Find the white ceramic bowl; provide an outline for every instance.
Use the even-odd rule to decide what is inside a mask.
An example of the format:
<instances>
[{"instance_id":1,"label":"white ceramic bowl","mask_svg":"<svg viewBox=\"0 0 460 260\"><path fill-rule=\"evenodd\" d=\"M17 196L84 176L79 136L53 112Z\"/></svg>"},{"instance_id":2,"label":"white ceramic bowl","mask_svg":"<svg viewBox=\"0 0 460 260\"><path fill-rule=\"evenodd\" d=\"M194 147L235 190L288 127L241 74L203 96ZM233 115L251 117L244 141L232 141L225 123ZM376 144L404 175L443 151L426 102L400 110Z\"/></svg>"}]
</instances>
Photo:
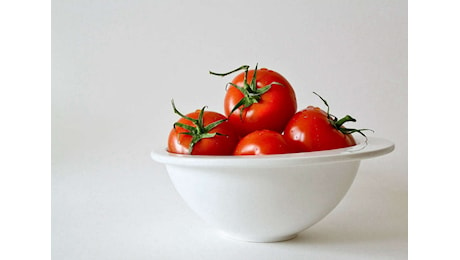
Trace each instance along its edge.
<instances>
[{"instance_id":1,"label":"white ceramic bowl","mask_svg":"<svg viewBox=\"0 0 460 260\"><path fill-rule=\"evenodd\" d=\"M360 160L387 154L394 149L394 144L388 140L370 137L366 143L361 140L356 146L340 149L315 152L257 156L197 156L172 154L163 149L152 151L151 156L155 161L165 164L171 180L178 192L190 207L201 217L227 235L240 240L259 242L274 242L294 238L297 234L313 225L330 213L343 198L354 180L360 164Z\"/></svg>"}]
</instances>

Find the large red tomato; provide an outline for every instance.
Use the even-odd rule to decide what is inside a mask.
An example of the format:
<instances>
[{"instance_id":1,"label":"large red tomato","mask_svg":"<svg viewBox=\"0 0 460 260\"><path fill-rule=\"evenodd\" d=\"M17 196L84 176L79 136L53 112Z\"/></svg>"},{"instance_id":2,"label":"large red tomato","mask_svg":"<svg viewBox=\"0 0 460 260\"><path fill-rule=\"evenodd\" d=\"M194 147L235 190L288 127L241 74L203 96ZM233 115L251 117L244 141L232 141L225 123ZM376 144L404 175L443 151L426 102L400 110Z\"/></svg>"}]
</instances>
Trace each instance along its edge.
<instances>
[{"instance_id":1,"label":"large red tomato","mask_svg":"<svg viewBox=\"0 0 460 260\"><path fill-rule=\"evenodd\" d=\"M281 154L293 152L291 148L284 138L282 134L271 130L257 130L247 135L240 140L235 149L234 155L258 155L277 154Z\"/></svg>"},{"instance_id":2,"label":"large red tomato","mask_svg":"<svg viewBox=\"0 0 460 260\"><path fill-rule=\"evenodd\" d=\"M348 147L356 144L356 142L351 133L357 132L364 135L361 131L369 129L356 129L344 128L343 123L350 121L356 121L355 119L348 115L341 119L338 119L329 113L329 107L326 101L320 97L324 102L328 108L326 112L317 107L309 106L305 109L298 112L290 119L284 131L284 135L289 144L298 152L304 152L326 150Z\"/></svg>"},{"instance_id":3,"label":"large red tomato","mask_svg":"<svg viewBox=\"0 0 460 260\"><path fill-rule=\"evenodd\" d=\"M175 107L173 102L173 107L176 114L180 115L181 117L174 125L173 129L171 129L168 140L168 152L181 154L204 155L231 155L239 140L238 134L234 131L233 126L228 123L226 117L219 113L211 111L205 111L205 106L200 110L184 115L179 112Z\"/></svg>"},{"instance_id":4,"label":"large red tomato","mask_svg":"<svg viewBox=\"0 0 460 260\"><path fill-rule=\"evenodd\" d=\"M228 118L230 123L238 130L241 136L245 135L256 130L266 129L276 131L281 133L289 120L295 113L297 109L297 103L295 93L290 83L279 73L265 68L259 69L249 70L249 66L246 65L227 73L222 74L211 72L211 74L224 76L239 70L244 70L229 83L224 100L224 111Z\"/></svg>"}]
</instances>

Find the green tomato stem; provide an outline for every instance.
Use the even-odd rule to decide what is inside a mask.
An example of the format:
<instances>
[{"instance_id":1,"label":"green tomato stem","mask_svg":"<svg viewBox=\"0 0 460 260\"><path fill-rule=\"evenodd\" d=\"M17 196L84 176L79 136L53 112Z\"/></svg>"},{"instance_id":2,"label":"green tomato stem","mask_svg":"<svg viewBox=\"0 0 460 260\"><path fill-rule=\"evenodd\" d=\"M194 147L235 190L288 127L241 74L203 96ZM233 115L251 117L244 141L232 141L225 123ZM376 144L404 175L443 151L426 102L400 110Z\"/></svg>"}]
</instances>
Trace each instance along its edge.
<instances>
[{"instance_id":1,"label":"green tomato stem","mask_svg":"<svg viewBox=\"0 0 460 260\"><path fill-rule=\"evenodd\" d=\"M226 76L233 73L244 69L245 70L247 71L249 67L248 65L243 65L229 72L223 73L218 73L210 71L209 72L210 74L218 76Z\"/></svg>"},{"instance_id":2,"label":"green tomato stem","mask_svg":"<svg viewBox=\"0 0 460 260\"><path fill-rule=\"evenodd\" d=\"M369 129L359 129L347 128L343 126L344 123L349 122L356 122L356 119L355 119L349 115L347 115L344 117L340 119L329 113L330 108L326 100L320 96L320 95L315 92L312 92L316 95L321 99L326 106L327 108L327 117L329 121L330 124L336 129L346 135L351 134L356 132L360 134L366 138L367 141L367 136L361 131L370 131L374 132L373 130Z\"/></svg>"},{"instance_id":3,"label":"green tomato stem","mask_svg":"<svg viewBox=\"0 0 460 260\"><path fill-rule=\"evenodd\" d=\"M238 71L244 70L243 86L239 86L231 82L226 86L230 85L238 89L243 95L243 96L231 110L230 115L235 111L240 108L243 110L251 106L251 105L260 101L262 95L268 91L269 91L273 84L277 84L282 85L282 84L275 82L263 87L257 89L257 72L258 64L256 64L252 78L250 83L247 82L249 65L244 65L229 72L223 73L217 73L210 71L210 74L220 76L225 76ZM239 117L242 118L242 112Z\"/></svg>"},{"instance_id":4,"label":"green tomato stem","mask_svg":"<svg viewBox=\"0 0 460 260\"><path fill-rule=\"evenodd\" d=\"M193 126L177 122L173 124L173 128L180 127L187 131L178 134L188 135L192 137L189 147L189 154L191 154L194 147L201 139L207 138L211 138L217 135L223 136L225 134L217 133L208 133L213 129L220 124L228 120L227 118L216 121L205 126L203 118L204 118L204 113L207 106L204 106L200 111L197 119L192 118L182 114L176 107L173 100L171 100L174 112L181 117L193 123Z\"/></svg>"}]
</instances>

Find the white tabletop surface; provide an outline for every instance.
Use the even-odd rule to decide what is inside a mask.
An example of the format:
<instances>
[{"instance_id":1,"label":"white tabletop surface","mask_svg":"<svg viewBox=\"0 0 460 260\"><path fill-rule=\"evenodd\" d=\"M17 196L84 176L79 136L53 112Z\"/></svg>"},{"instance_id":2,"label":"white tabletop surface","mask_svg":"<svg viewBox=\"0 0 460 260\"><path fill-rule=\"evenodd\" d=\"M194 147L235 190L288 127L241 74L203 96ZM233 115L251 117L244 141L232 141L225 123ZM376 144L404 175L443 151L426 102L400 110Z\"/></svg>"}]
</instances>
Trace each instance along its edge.
<instances>
[{"instance_id":1,"label":"white tabletop surface","mask_svg":"<svg viewBox=\"0 0 460 260\"><path fill-rule=\"evenodd\" d=\"M232 240L225 238L195 215L185 204L174 189L163 166L152 161L149 157L148 145L136 146L127 145L127 141L111 145L115 148L112 152L103 150L77 154L72 158L66 158L53 165L52 191L53 195L52 247L53 259L269 259L407 259L407 185L400 179L404 172L397 171L397 167L393 164L394 156L390 155L363 161L354 183L342 202L324 219L292 240L278 243L251 243ZM132 150L140 147L145 149Z\"/></svg>"},{"instance_id":2,"label":"white tabletop surface","mask_svg":"<svg viewBox=\"0 0 460 260\"><path fill-rule=\"evenodd\" d=\"M396 172L398 167L392 164L394 156L390 155L363 161L355 181L347 195L334 211L319 223L302 233L295 239L286 242L274 243L250 243L231 240L223 237L200 219L186 206L174 189L163 166L152 161L149 157L149 144L128 144L130 140L102 144L111 147L111 151L102 148L82 153L76 153L53 164L52 192L53 222L52 244L54 259L234 259L239 256L248 259L314 259L402 259L407 258L407 185L400 181L404 172ZM82 147L86 145L93 147L92 142L74 145Z\"/></svg>"},{"instance_id":3,"label":"white tabletop surface","mask_svg":"<svg viewBox=\"0 0 460 260\"><path fill-rule=\"evenodd\" d=\"M52 225L51 238L53 259L355 259L407 259L408 200L407 153L407 3L403 1L253 1L211 2L207 3L167 1L123 1L54 1L52 7ZM391 154L363 161L353 185L341 203L324 219L292 240L278 243L247 243L224 238L199 218L187 207L171 184L164 166L153 161L149 156L151 150L165 145L168 132L177 116L173 114L170 103L172 97L181 111L186 112L208 105L210 110L222 111L222 102L226 84L231 78L216 78L209 75L208 70L226 71L247 63L252 66L257 62L280 72L290 81L296 91L299 107L322 104L311 92L316 91L329 101L332 113L341 116L350 114L359 120L353 126L375 129L372 135L392 140L397 147Z\"/></svg>"}]
</instances>

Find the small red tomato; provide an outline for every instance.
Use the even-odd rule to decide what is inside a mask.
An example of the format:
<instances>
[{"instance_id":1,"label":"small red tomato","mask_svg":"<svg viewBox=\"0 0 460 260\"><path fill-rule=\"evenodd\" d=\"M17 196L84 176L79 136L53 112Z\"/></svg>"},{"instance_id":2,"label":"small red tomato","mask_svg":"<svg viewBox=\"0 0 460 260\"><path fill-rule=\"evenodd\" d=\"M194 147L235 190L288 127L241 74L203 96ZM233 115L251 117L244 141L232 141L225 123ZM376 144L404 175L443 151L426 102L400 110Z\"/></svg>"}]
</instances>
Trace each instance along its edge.
<instances>
[{"instance_id":1,"label":"small red tomato","mask_svg":"<svg viewBox=\"0 0 460 260\"><path fill-rule=\"evenodd\" d=\"M230 123L238 130L241 136L245 135L256 130L266 129L276 131L280 133L284 130L285 125L297 110L297 103L295 93L290 83L279 73L265 68L257 69L257 64L254 70L248 70L249 66L245 65L228 73L221 74L212 72L210 73L214 75L224 76L240 70L245 70L236 76L229 84L224 100L224 111L228 118Z\"/></svg>"},{"instance_id":2,"label":"small red tomato","mask_svg":"<svg viewBox=\"0 0 460 260\"><path fill-rule=\"evenodd\" d=\"M232 154L239 139L238 135L231 125L227 122L227 118L223 115L219 113L211 111L205 111L205 106L200 110L184 115L179 112L175 107L173 102L173 107L176 114L180 115L181 117L175 124L168 137L168 152L181 154L204 155L230 155Z\"/></svg>"},{"instance_id":3,"label":"small red tomato","mask_svg":"<svg viewBox=\"0 0 460 260\"><path fill-rule=\"evenodd\" d=\"M237 145L235 149L234 155L257 155L280 154L289 153L293 151L284 138L283 135L275 131L269 130L257 130L242 138Z\"/></svg>"},{"instance_id":4,"label":"small red tomato","mask_svg":"<svg viewBox=\"0 0 460 260\"><path fill-rule=\"evenodd\" d=\"M353 132L357 132L364 136L364 135L361 131L369 129L356 129L344 128L343 123L350 121L356 121L355 119L348 115L339 120L334 116L329 113L329 107L326 101L318 95L321 98L328 108L326 112L317 107L309 106L305 109L296 113L290 120L286 126L284 131L284 135L289 144L298 152L303 152L327 150L348 147L356 144L355 140L352 135Z\"/></svg>"}]
</instances>

